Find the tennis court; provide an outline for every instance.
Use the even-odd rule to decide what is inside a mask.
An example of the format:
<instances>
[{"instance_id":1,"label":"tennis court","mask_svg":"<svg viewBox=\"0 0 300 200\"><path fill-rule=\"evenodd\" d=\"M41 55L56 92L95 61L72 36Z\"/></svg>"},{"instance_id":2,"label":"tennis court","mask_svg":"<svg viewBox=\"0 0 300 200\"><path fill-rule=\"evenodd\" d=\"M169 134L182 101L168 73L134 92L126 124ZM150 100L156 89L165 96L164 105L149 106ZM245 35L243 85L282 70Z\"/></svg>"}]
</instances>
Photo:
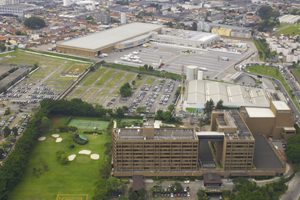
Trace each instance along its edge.
<instances>
[{"instance_id":1,"label":"tennis court","mask_svg":"<svg viewBox=\"0 0 300 200\"><path fill-rule=\"evenodd\" d=\"M78 128L79 129L90 130L94 130L94 128L97 128L99 130L105 130L108 126L109 122L107 121L99 121L87 119L75 119L77 118L73 119L67 124L70 126L74 126Z\"/></svg>"}]
</instances>

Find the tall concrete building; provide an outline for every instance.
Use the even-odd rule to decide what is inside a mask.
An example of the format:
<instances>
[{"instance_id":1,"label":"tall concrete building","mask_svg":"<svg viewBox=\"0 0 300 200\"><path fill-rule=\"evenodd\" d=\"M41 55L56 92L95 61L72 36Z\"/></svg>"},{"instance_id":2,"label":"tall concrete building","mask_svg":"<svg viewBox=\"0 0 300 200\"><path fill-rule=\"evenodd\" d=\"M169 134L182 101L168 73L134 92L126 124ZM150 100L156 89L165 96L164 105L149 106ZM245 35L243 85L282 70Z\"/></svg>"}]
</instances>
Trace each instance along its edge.
<instances>
[{"instance_id":1,"label":"tall concrete building","mask_svg":"<svg viewBox=\"0 0 300 200\"><path fill-rule=\"evenodd\" d=\"M121 17L120 15L121 20L121 24L126 24L126 13L121 13Z\"/></svg>"},{"instance_id":2,"label":"tall concrete building","mask_svg":"<svg viewBox=\"0 0 300 200\"><path fill-rule=\"evenodd\" d=\"M20 0L0 0L0 5L5 5L16 4L20 3Z\"/></svg>"},{"instance_id":3,"label":"tall concrete building","mask_svg":"<svg viewBox=\"0 0 300 200\"><path fill-rule=\"evenodd\" d=\"M70 0L63 0L63 6L67 6L66 7L70 5Z\"/></svg>"},{"instance_id":4,"label":"tall concrete building","mask_svg":"<svg viewBox=\"0 0 300 200\"><path fill-rule=\"evenodd\" d=\"M100 11L102 12L97 12L95 15L95 19L97 22L106 23L111 23L111 16L110 14L105 12L106 11Z\"/></svg>"},{"instance_id":5,"label":"tall concrete building","mask_svg":"<svg viewBox=\"0 0 300 200\"><path fill-rule=\"evenodd\" d=\"M277 151L273 144L266 139L267 134L253 134L251 130L256 132L255 125L256 124L263 129L263 133L272 127L274 131L272 135L281 134L282 139L287 139L287 135L292 135L296 133L291 130L293 127L293 119L285 106L275 102L271 104L270 109L275 113L273 118L266 121L261 121L251 114L246 120L243 111L233 110L216 110L212 112L211 119L211 131L199 132L193 129L178 129L154 127L153 122L146 122L143 128L137 128L113 129L113 159L114 175L118 177L126 177L135 175L152 176L163 176L167 177L176 176L201 176L208 173L216 173L224 177L249 176L281 176L285 171L285 161ZM256 110L258 117L260 112L263 114L264 110ZM283 118L289 118L282 123Z\"/></svg>"}]
</instances>

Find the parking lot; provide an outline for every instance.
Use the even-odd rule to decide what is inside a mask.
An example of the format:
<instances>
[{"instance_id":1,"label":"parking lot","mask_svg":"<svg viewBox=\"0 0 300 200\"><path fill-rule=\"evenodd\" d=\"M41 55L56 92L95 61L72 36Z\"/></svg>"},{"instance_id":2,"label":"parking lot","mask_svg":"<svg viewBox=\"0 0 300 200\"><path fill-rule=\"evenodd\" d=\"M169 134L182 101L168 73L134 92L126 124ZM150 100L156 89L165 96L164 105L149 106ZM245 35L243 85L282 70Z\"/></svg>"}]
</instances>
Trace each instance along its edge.
<instances>
[{"instance_id":1,"label":"parking lot","mask_svg":"<svg viewBox=\"0 0 300 200\"><path fill-rule=\"evenodd\" d=\"M108 54L108 56L103 59L108 62L123 64L137 67L142 66L146 64L156 67L160 61L165 64L159 69L171 72L181 74L182 66L195 65L199 67L203 67L207 69L207 71L204 71L204 77L212 78L238 60L243 57L243 54L228 53L224 52L207 50L203 49L195 49L187 47L155 43L151 43L149 47L138 47L125 50L121 52L113 52ZM136 58L129 62L121 58L129 54L133 54L133 52L138 52L136 56L140 59L141 63L135 62ZM195 53L191 54L182 54L181 51L191 50ZM224 61L220 58L225 57L229 59L229 61ZM186 75L186 68L184 68L184 72ZM223 75L226 76L226 74Z\"/></svg>"},{"instance_id":2,"label":"parking lot","mask_svg":"<svg viewBox=\"0 0 300 200\"><path fill-rule=\"evenodd\" d=\"M101 105L106 108L113 108L127 106L131 113L135 113L138 107L143 107L143 112L152 113L159 109L167 110L168 106L175 103L175 93L180 83L180 82L169 79L159 78L158 77L142 75L141 77L137 77L137 73L114 69L101 67L94 72L87 75L87 77L82 81L67 95L66 99L80 98L84 101L97 105ZM133 94L130 97L122 98L118 90L127 82L131 85ZM133 86L132 81L136 81Z\"/></svg>"}]
</instances>

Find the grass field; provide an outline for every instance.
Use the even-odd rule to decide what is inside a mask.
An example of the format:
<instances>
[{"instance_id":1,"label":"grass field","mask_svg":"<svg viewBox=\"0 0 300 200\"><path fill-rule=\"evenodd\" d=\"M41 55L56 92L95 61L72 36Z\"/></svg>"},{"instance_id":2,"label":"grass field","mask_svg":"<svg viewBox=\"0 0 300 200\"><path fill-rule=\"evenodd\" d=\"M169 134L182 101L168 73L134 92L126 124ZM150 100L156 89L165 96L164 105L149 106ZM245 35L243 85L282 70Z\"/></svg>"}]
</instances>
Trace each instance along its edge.
<instances>
[{"instance_id":1,"label":"grass field","mask_svg":"<svg viewBox=\"0 0 300 200\"><path fill-rule=\"evenodd\" d=\"M91 103L93 104L97 104L101 103L101 102L104 98L109 92L109 90L102 90L92 101Z\"/></svg>"},{"instance_id":2,"label":"grass field","mask_svg":"<svg viewBox=\"0 0 300 200\"><path fill-rule=\"evenodd\" d=\"M105 130L108 126L109 122L107 121L98 121L89 119L79 118L81 119L75 118L74 118L67 124L70 126L74 126L78 128L78 129L85 130L94 130L94 126L95 127L99 130Z\"/></svg>"},{"instance_id":3,"label":"grass field","mask_svg":"<svg viewBox=\"0 0 300 200\"><path fill-rule=\"evenodd\" d=\"M143 122L143 120L141 119L121 119L120 123L128 122L126 123L130 122L135 121Z\"/></svg>"},{"instance_id":4,"label":"grass field","mask_svg":"<svg viewBox=\"0 0 300 200\"><path fill-rule=\"evenodd\" d=\"M280 24L275 26L275 28L278 28L279 29L287 26L288 25L290 24L281 23Z\"/></svg>"},{"instance_id":5,"label":"grass field","mask_svg":"<svg viewBox=\"0 0 300 200\"><path fill-rule=\"evenodd\" d=\"M300 71L294 70L294 72L297 76L300 80Z\"/></svg>"},{"instance_id":6,"label":"grass field","mask_svg":"<svg viewBox=\"0 0 300 200\"><path fill-rule=\"evenodd\" d=\"M135 75L136 74L127 74L120 83L117 88L120 89L124 84L128 82L131 86L131 84L132 80Z\"/></svg>"},{"instance_id":7,"label":"grass field","mask_svg":"<svg viewBox=\"0 0 300 200\"><path fill-rule=\"evenodd\" d=\"M86 90L86 88L77 88L73 94L68 98L69 100L75 98L79 98Z\"/></svg>"},{"instance_id":8,"label":"grass field","mask_svg":"<svg viewBox=\"0 0 300 200\"><path fill-rule=\"evenodd\" d=\"M116 71L112 70L109 70L95 85L95 86L99 86L99 87L103 86Z\"/></svg>"},{"instance_id":9,"label":"grass field","mask_svg":"<svg viewBox=\"0 0 300 200\"><path fill-rule=\"evenodd\" d=\"M141 79L136 78L135 80L137 88L143 81L144 81L145 77L146 76L141 76Z\"/></svg>"},{"instance_id":10,"label":"grass field","mask_svg":"<svg viewBox=\"0 0 300 200\"><path fill-rule=\"evenodd\" d=\"M123 72L118 72L113 78L105 87L108 88L113 88L119 80L123 77L125 73Z\"/></svg>"},{"instance_id":11,"label":"grass field","mask_svg":"<svg viewBox=\"0 0 300 200\"><path fill-rule=\"evenodd\" d=\"M78 84L79 85L81 85L85 80L89 78L92 74L90 71Z\"/></svg>"},{"instance_id":12,"label":"grass field","mask_svg":"<svg viewBox=\"0 0 300 200\"><path fill-rule=\"evenodd\" d=\"M88 66L89 65L81 64L76 64L74 65L65 72L73 73L77 73L81 74Z\"/></svg>"},{"instance_id":13,"label":"grass field","mask_svg":"<svg viewBox=\"0 0 300 200\"><path fill-rule=\"evenodd\" d=\"M95 95L98 90L98 89L93 88L89 90L88 90L82 98L81 97L82 100L87 102L93 95Z\"/></svg>"},{"instance_id":14,"label":"grass field","mask_svg":"<svg viewBox=\"0 0 300 200\"><path fill-rule=\"evenodd\" d=\"M84 86L89 86L93 84L99 77L100 76L108 69L102 68L101 68L97 71L91 76L90 77L83 85Z\"/></svg>"},{"instance_id":15,"label":"grass field","mask_svg":"<svg viewBox=\"0 0 300 200\"><path fill-rule=\"evenodd\" d=\"M278 69L271 67L266 66L254 65L255 66L250 66L245 69L251 72L256 74L260 74L266 76L272 77L280 81L283 85L296 106L299 111L300 109L300 108L296 98L295 99L295 95L291 92L291 89L287 83L285 79L279 71Z\"/></svg>"},{"instance_id":16,"label":"grass field","mask_svg":"<svg viewBox=\"0 0 300 200\"><path fill-rule=\"evenodd\" d=\"M88 196L88 200L91 200L94 184L100 177L99 170L105 161L105 157L104 153L106 149L104 144L111 141L111 137L105 133L101 135L92 135L86 134L85 137L89 138L89 143L85 145L79 145L73 142L69 133L56 133L63 139L61 143L56 143L54 138L50 135L54 133L48 133L43 135L47 138L45 141L38 141L32 150L28 159L28 163L27 168L19 184L11 192L8 199L13 200L31 200L44 199L55 200L59 194L67 194L71 195L78 194ZM67 155L76 154L76 158L72 161L65 165L60 165L54 153L59 150L64 150ZM77 153L81 150L91 150L92 152L100 155L100 160L92 160L88 155L80 155ZM33 168L42 168L42 173L38 178L32 174ZM41 158L48 166L48 170L45 171L41 163ZM75 148L73 149L68 148L69 144L74 144ZM59 119L64 121L66 117Z\"/></svg>"},{"instance_id":17,"label":"grass field","mask_svg":"<svg viewBox=\"0 0 300 200\"><path fill-rule=\"evenodd\" d=\"M300 23L296 24L295 24L285 28L277 32L277 34L291 34L300 35L300 29L299 31L300 25Z\"/></svg>"},{"instance_id":18,"label":"grass field","mask_svg":"<svg viewBox=\"0 0 300 200\"><path fill-rule=\"evenodd\" d=\"M155 79L153 78L148 78L146 82L146 84L151 85L154 83Z\"/></svg>"}]
</instances>

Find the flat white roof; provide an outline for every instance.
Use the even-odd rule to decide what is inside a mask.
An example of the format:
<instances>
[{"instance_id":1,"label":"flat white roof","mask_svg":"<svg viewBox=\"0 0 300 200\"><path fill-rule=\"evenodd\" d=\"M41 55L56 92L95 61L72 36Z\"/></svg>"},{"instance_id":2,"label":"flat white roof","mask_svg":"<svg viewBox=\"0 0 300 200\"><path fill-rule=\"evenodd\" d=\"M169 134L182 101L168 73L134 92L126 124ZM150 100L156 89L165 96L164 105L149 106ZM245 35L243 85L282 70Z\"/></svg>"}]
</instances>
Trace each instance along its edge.
<instances>
[{"instance_id":1,"label":"flat white roof","mask_svg":"<svg viewBox=\"0 0 300 200\"><path fill-rule=\"evenodd\" d=\"M92 50L97 50L105 47L110 45L114 45L123 41L128 40L141 35L154 31L158 30L163 27L162 25L158 25L145 23L130 23L132 24L128 24L120 26L115 28L109 29L99 32L85 36L63 42L57 44L57 46L73 48L78 48Z\"/></svg>"},{"instance_id":2,"label":"flat white roof","mask_svg":"<svg viewBox=\"0 0 300 200\"><path fill-rule=\"evenodd\" d=\"M290 109L286 103L282 101L272 101L273 104L277 110L290 110Z\"/></svg>"},{"instance_id":3,"label":"flat white roof","mask_svg":"<svg viewBox=\"0 0 300 200\"><path fill-rule=\"evenodd\" d=\"M247 107L245 108L250 118L251 117L258 117L271 118L275 117L275 116L271 110L269 109L271 108L259 108L251 107Z\"/></svg>"},{"instance_id":4,"label":"flat white roof","mask_svg":"<svg viewBox=\"0 0 300 200\"><path fill-rule=\"evenodd\" d=\"M209 131L205 131L203 132L196 132L194 133L198 136L224 136L224 132Z\"/></svg>"}]
</instances>

